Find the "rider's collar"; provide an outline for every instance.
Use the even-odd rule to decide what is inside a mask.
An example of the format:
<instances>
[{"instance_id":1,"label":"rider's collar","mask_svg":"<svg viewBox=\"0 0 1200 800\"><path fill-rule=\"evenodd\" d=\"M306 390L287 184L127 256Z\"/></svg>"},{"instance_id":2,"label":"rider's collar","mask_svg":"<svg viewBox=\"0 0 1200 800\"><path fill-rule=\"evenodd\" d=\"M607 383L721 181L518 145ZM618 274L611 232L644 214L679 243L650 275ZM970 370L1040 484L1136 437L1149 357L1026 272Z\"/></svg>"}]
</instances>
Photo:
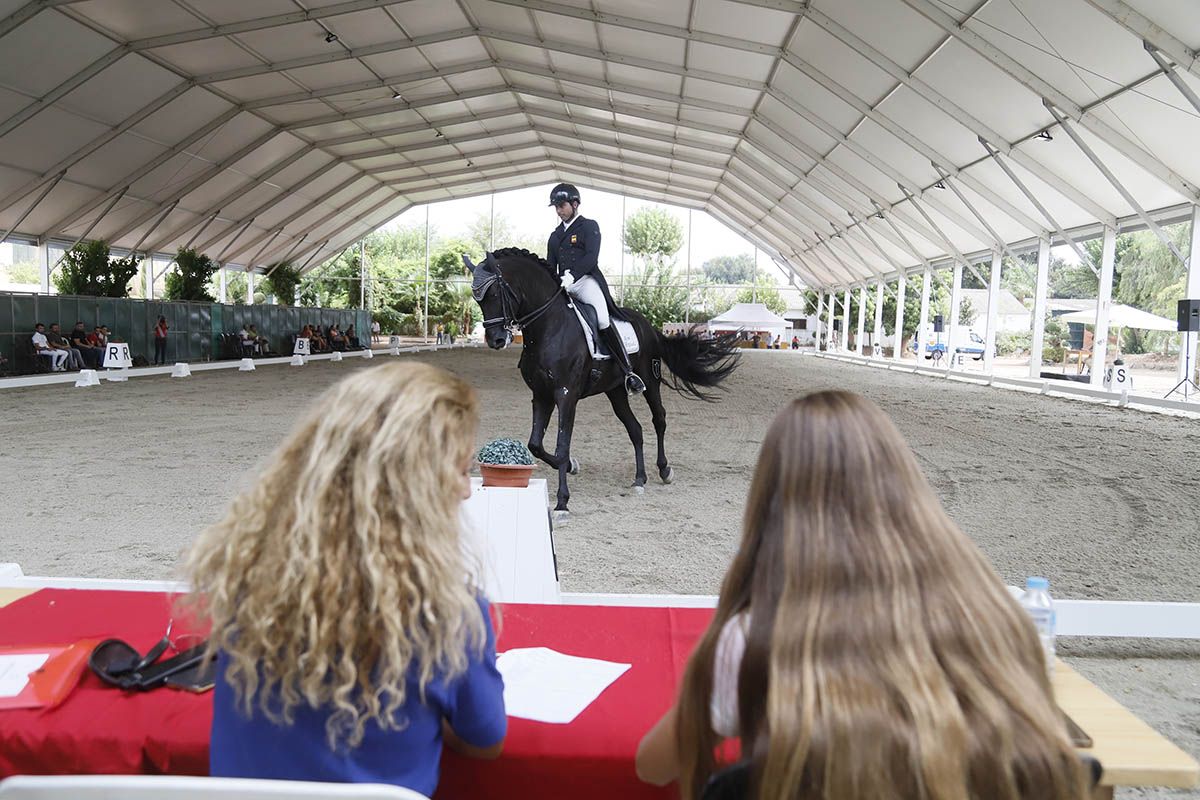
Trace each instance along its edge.
<instances>
[{"instance_id":1,"label":"rider's collar","mask_svg":"<svg viewBox=\"0 0 1200 800\"><path fill-rule=\"evenodd\" d=\"M568 221L562 223L562 227L564 232L577 220L581 217L577 211L574 216Z\"/></svg>"}]
</instances>

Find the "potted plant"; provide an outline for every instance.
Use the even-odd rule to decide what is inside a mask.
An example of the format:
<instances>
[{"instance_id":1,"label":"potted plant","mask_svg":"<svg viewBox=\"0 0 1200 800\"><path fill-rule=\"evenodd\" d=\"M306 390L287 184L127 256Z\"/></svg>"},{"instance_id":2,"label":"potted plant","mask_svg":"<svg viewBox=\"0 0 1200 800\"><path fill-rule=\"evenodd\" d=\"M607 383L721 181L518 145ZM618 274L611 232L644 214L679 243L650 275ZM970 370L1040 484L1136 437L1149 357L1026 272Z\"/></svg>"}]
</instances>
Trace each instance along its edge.
<instances>
[{"instance_id":1,"label":"potted plant","mask_svg":"<svg viewBox=\"0 0 1200 800\"><path fill-rule=\"evenodd\" d=\"M533 458L524 444L512 439L497 439L489 442L480 449L477 455L484 486L499 487L523 487L527 486L534 467Z\"/></svg>"}]
</instances>

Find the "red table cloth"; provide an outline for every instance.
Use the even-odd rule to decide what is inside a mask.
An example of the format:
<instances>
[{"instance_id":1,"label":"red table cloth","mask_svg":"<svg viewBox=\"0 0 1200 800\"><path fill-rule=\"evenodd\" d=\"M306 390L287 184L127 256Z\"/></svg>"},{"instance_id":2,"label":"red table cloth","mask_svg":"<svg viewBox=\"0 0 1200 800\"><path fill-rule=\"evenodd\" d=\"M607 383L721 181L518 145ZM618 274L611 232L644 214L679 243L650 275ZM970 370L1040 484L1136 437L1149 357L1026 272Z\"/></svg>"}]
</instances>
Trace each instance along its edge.
<instances>
[{"instance_id":1,"label":"red table cloth","mask_svg":"<svg viewBox=\"0 0 1200 800\"><path fill-rule=\"evenodd\" d=\"M640 784L633 770L638 741L672 702L688 655L713 614L712 610L560 605L504 605L499 633L499 650L543 645L568 654L633 664L630 668L568 726L511 718L504 753L497 761L481 762L445 753L437 798L558 796L573 800L674 797L677 792ZM69 698L54 710L0 710L0 777L15 774L207 774L211 697L164 689L130 695L103 684L89 671ZM0 645L69 643L84 638L120 637L143 652L161 638L172 615L171 597L162 593L44 589L0 609Z\"/></svg>"}]
</instances>

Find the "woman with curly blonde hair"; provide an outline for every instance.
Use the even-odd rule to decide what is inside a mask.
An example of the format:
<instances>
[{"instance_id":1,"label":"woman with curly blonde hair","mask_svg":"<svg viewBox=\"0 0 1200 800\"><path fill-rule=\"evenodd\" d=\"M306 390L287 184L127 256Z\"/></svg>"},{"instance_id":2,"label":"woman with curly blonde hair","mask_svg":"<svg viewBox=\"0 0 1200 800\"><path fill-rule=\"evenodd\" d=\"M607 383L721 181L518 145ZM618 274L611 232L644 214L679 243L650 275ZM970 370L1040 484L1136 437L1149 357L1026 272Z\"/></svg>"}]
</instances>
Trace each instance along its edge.
<instances>
[{"instance_id":1,"label":"woman with curly blonde hair","mask_svg":"<svg viewBox=\"0 0 1200 800\"><path fill-rule=\"evenodd\" d=\"M430 795L436 787L442 743L475 757L496 757L506 731L501 679L495 667L495 642L488 606L470 577L460 536L459 509L470 490L469 471L477 423L477 395L470 385L446 372L424 364L408 363L362 370L334 386L278 448L255 486L236 498L224 519L202 533L187 562L199 608L212 622L210 645L218 654L210 760L212 775L396 784Z\"/></svg>"},{"instance_id":2,"label":"woman with curly blonde hair","mask_svg":"<svg viewBox=\"0 0 1200 800\"><path fill-rule=\"evenodd\" d=\"M740 736L743 766L723 772L708 794L786 800L806 799L1001 800L1084 800L1091 790L1053 699L1041 648L1033 625L977 548L948 518L899 432L877 406L854 394L826 390L793 401L777 414L764 440L745 509L742 542L722 585L715 617L689 660L677 702L640 744L636 767L642 779L662 785L678 778L683 799L699 797L719 766L716 756L724 739Z\"/></svg>"}]
</instances>

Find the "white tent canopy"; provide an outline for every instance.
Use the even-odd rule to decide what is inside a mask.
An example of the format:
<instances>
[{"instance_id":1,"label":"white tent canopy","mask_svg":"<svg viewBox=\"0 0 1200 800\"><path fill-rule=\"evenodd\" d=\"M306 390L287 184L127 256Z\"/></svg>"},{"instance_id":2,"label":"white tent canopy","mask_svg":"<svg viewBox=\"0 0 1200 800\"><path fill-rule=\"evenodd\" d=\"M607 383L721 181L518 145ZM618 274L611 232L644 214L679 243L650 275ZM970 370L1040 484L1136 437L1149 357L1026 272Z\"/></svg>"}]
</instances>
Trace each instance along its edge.
<instances>
[{"instance_id":1,"label":"white tent canopy","mask_svg":"<svg viewBox=\"0 0 1200 800\"><path fill-rule=\"evenodd\" d=\"M1177 321L1149 313L1124 304L1112 304L1109 309L1109 324L1113 327L1129 327L1138 329L1164 331L1177 331ZM1090 324L1096 324L1096 311L1083 310L1062 315L1057 318L1063 321Z\"/></svg>"},{"instance_id":2,"label":"white tent canopy","mask_svg":"<svg viewBox=\"0 0 1200 800\"><path fill-rule=\"evenodd\" d=\"M224 263L256 268L287 258L311 267L415 204L561 181L704 210L742 233L801 281L824 288L862 283L945 258L976 258L1005 243L1018 247L1045 235L1095 235L1100 226L1182 218L1200 195L1200 98L1200 23L1193 3L1155 0L975 0L967 11L935 0L320 0L194 3L182 0L0 0L0 232L40 244L100 237L127 251L167 252L188 243Z\"/></svg>"},{"instance_id":3,"label":"white tent canopy","mask_svg":"<svg viewBox=\"0 0 1200 800\"><path fill-rule=\"evenodd\" d=\"M789 326L787 320L771 312L765 305L758 303L738 303L727 311L709 320L707 324L709 330L722 330L733 331L737 330L754 331L770 331L776 334Z\"/></svg>"}]
</instances>

